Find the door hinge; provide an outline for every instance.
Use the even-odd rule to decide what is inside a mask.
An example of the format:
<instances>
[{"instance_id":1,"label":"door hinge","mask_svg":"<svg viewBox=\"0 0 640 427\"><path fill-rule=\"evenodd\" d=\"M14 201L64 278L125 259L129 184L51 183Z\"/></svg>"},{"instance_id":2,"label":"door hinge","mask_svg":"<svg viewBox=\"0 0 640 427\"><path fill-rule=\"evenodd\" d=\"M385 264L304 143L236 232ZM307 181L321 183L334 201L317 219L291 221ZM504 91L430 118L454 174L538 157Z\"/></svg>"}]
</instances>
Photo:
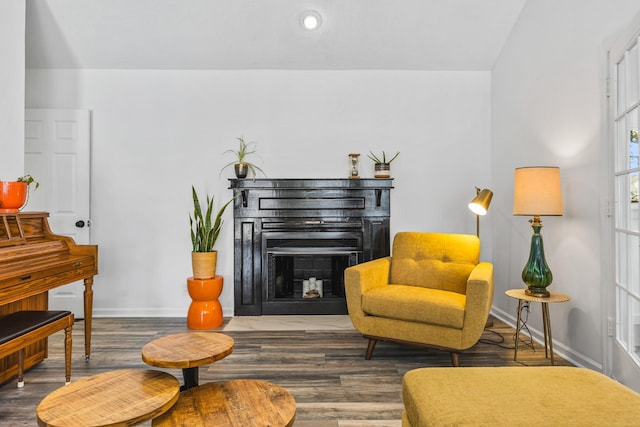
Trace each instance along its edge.
<instances>
[{"instance_id":1,"label":"door hinge","mask_svg":"<svg viewBox=\"0 0 640 427\"><path fill-rule=\"evenodd\" d=\"M609 317L608 319L607 317L607 334L609 337L613 337L615 332L615 322L613 318Z\"/></svg>"}]
</instances>

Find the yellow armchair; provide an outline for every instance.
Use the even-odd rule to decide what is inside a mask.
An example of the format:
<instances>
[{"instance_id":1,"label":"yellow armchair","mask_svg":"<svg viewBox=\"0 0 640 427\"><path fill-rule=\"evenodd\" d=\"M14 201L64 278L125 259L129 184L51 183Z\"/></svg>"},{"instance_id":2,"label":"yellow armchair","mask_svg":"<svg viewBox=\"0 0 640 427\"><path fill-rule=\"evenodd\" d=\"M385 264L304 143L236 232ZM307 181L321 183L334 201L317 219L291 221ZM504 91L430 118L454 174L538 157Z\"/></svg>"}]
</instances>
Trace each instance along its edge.
<instances>
[{"instance_id":1,"label":"yellow armchair","mask_svg":"<svg viewBox=\"0 0 640 427\"><path fill-rule=\"evenodd\" d=\"M479 238L473 235L416 232L400 232L394 236L392 256L374 260L350 267L345 270L345 290L349 316L355 328L369 340L365 358L370 360L377 341L387 341L427 347L450 352L453 366L459 366L459 353L475 345L483 332L493 300L493 265L487 262L479 262L480 246Z\"/></svg>"}]
</instances>

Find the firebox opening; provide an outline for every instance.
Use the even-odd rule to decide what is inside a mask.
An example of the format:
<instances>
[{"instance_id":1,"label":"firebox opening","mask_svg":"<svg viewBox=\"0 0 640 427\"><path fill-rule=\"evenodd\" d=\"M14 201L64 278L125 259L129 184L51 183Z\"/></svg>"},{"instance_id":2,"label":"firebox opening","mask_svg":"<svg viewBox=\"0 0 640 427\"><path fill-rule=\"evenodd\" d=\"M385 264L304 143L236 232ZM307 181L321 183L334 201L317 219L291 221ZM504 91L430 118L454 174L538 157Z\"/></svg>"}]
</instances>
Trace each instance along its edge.
<instances>
[{"instance_id":1,"label":"firebox opening","mask_svg":"<svg viewBox=\"0 0 640 427\"><path fill-rule=\"evenodd\" d=\"M297 300L310 302L337 298L344 299L344 286L343 273L348 266L356 264L358 259L357 252L344 252L340 253L289 253L283 254L269 253L269 275L267 300Z\"/></svg>"}]
</instances>

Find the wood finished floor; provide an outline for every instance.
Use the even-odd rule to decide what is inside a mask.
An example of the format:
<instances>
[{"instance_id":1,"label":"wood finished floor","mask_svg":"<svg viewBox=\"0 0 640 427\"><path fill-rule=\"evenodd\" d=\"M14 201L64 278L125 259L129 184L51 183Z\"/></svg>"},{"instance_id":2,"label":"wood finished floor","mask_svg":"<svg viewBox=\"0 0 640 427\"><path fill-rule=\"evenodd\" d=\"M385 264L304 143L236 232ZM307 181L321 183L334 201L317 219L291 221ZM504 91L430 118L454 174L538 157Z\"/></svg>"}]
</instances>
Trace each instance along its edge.
<instances>
[{"instance_id":1,"label":"wood finished floor","mask_svg":"<svg viewBox=\"0 0 640 427\"><path fill-rule=\"evenodd\" d=\"M451 366L448 353L379 342L371 360L365 361L366 340L356 331L307 331L246 331L224 332L236 340L233 353L221 361L200 368L200 383L229 379L248 378L273 382L289 390L295 398L297 409L295 427L330 427L381 426L399 427L403 406L401 396L402 375L411 369L435 366ZM142 362L140 352L143 345L155 338L188 330L184 319L174 318L94 318L91 361L84 362L83 321L76 322L73 333L72 380L110 370L129 368L150 368ZM63 336L61 331L50 338L49 358L25 374L25 388L17 389L15 379L0 386L0 426L37 426L35 411L38 403L49 393L64 384ZM536 345L536 352L520 345L517 362L513 360L513 329L494 318L493 325L485 331L482 342L461 355L461 366L491 366L550 365L541 346ZM499 345L488 344L485 340L497 341L502 337L505 342ZM182 381L181 371L166 369L171 373ZM556 365L571 365L557 356Z\"/></svg>"}]
</instances>

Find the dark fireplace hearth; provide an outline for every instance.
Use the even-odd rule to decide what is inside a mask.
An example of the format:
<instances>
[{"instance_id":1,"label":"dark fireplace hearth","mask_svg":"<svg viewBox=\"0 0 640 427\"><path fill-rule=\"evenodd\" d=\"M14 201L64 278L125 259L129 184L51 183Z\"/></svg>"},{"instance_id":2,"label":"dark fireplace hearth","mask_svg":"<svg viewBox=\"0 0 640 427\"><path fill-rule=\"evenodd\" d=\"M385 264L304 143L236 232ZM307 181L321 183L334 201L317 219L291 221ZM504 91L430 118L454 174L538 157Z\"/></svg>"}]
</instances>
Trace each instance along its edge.
<instances>
[{"instance_id":1,"label":"dark fireplace hearth","mask_svg":"<svg viewBox=\"0 0 640 427\"><path fill-rule=\"evenodd\" d=\"M288 314L347 314L343 277L344 268L361 262L389 255L389 228L391 179L258 179L254 180L229 180L234 194L234 235L235 239L234 272L235 315Z\"/></svg>"}]
</instances>

